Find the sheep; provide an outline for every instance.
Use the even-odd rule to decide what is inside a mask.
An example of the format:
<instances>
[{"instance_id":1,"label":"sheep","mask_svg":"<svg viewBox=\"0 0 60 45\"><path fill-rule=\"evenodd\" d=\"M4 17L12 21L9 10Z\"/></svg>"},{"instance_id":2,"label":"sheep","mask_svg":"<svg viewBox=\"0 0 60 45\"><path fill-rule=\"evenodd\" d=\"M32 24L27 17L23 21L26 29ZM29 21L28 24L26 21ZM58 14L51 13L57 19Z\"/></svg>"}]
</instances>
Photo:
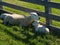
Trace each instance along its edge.
<instances>
[{"instance_id":1,"label":"sheep","mask_svg":"<svg viewBox=\"0 0 60 45\"><path fill-rule=\"evenodd\" d=\"M12 25L16 25L27 26L31 24L33 24L31 23L35 20L37 20L38 17L37 14L38 13L32 12L31 11L30 16L19 15L17 14L13 14L9 16L5 16L4 20L4 24L8 24L7 23ZM37 19L35 19L35 18L36 18Z\"/></svg>"},{"instance_id":2,"label":"sheep","mask_svg":"<svg viewBox=\"0 0 60 45\"><path fill-rule=\"evenodd\" d=\"M4 19L6 17L4 16L9 16L13 14L6 13L2 13L0 16L0 19Z\"/></svg>"},{"instance_id":3,"label":"sheep","mask_svg":"<svg viewBox=\"0 0 60 45\"><path fill-rule=\"evenodd\" d=\"M41 25L39 20L36 21L31 24L34 26L36 32L38 32L42 34L44 34L49 33L49 29L45 26Z\"/></svg>"}]
</instances>

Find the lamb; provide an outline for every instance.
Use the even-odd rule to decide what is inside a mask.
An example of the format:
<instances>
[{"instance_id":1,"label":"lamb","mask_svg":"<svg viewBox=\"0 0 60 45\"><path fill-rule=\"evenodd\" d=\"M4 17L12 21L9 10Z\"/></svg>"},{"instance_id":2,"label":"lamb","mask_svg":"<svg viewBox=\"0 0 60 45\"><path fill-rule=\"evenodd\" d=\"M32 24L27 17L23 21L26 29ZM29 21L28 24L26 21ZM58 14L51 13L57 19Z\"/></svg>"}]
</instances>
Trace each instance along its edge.
<instances>
[{"instance_id":1,"label":"lamb","mask_svg":"<svg viewBox=\"0 0 60 45\"><path fill-rule=\"evenodd\" d=\"M37 14L35 12L32 12L30 13L30 16L24 16L24 15L13 14L9 16L5 16L5 18L4 18L4 24L7 24L7 23L11 25L21 25L21 26L27 26L33 23L32 23L34 20L37 20L37 17L38 17ZM36 18L36 19L35 19Z\"/></svg>"},{"instance_id":2,"label":"lamb","mask_svg":"<svg viewBox=\"0 0 60 45\"><path fill-rule=\"evenodd\" d=\"M34 26L36 32L38 32L42 34L44 34L49 33L49 29L45 26L41 25L39 20L36 21L31 24Z\"/></svg>"}]
</instances>

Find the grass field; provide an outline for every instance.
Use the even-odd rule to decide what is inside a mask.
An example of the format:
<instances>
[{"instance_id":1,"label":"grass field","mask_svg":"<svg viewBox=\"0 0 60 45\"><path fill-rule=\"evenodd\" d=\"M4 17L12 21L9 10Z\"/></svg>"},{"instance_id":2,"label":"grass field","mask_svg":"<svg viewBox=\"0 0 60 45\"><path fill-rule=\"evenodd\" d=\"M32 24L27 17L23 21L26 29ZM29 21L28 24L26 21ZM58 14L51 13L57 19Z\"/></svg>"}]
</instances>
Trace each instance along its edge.
<instances>
[{"instance_id":1,"label":"grass field","mask_svg":"<svg viewBox=\"0 0 60 45\"><path fill-rule=\"evenodd\" d=\"M59 34L51 32L49 34L45 35L36 34L34 30L31 26L27 27L23 28L25 27L17 26L7 26L3 24L2 25L3 21L1 19L0 21L0 45L60 45L60 38ZM44 6L35 4L32 4L30 3L17 0L4 0L2 1L7 2L15 5L22 6L28 8L35 9L33 10L38 10L44 12ZM28 14L29 13L25 12L11 8L3 6L3 9L7 11L19 14L28 15ZM60 16L60 12L59 14L60 10L58 9L53 9L52 7L52 13L54 14L58 14L58 16ZM51 23L55 26L60 27L60 22L54 21L55 20L51 21L54 23ZM43 22L45 22L45 18L41 17L40 21L41 20ZM51 1L55 2L59 2L60 0L57 1L53 0ZM59 11L59 12L58 13L58 11Z\"/></svg>"}]
</instances>

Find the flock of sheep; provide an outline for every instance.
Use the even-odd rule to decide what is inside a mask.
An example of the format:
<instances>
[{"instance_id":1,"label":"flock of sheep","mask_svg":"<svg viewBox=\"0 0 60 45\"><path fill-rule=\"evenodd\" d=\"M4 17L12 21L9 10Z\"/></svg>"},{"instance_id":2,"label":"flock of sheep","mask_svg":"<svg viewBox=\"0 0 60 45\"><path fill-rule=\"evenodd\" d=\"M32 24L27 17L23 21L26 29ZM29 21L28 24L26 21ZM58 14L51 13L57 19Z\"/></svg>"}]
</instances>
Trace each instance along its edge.
<instances>
[{"instance_id":1,"label":"flock of sheep","mask_svg":"<svg viewBox=\"0 0 60 45\"><path fill-rule=\"evenodd\" d=\"M31 24L32 24L32 25L35 29L36 32L45 33L49 33L49 29L47 27L40 24L39 17L37 13L33 12L31 12L29 16L19 15L17 14L13 14L3 13L0 15L0 19L3 19L3 23L6 25L18 25L23 26L27 26Z\"/></svg>"}]
</instances>

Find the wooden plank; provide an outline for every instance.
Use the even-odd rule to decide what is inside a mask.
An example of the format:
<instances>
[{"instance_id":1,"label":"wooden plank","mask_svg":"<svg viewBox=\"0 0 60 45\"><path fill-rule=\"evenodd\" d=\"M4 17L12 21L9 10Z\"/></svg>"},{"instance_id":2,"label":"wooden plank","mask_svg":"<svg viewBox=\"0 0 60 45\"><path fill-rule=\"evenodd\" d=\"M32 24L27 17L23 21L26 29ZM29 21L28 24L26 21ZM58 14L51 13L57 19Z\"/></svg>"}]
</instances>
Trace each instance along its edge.
<instances>
[{"instance_id":1,"label":"wooden plank","mask_svg":"<svg viewBox=\"0 0 60 45\"><path fill-rule=\"evenodd\" d=\"M37 0L39 1L35 0L20 0L23 1L36 4L46 6L47 3L47 6L54 8L56 8L60 9L60 3L50 2L46 2L48 3L44 2L47 0L43 1L45 0Z\"/></svg>"},{"instance_id":2,"label":"wooden plank","mask_svg":"<svg viewBox=\"0 0 60 45\"><path fill-rule=\"evenodd\" d=\"M52 22L52 19L48 17L51 15L46 15L51 13L51 9L48 5L47 7L47 2L50 2L50 0L45 0L46 6L45 5L45 9L46 21L46 26L50 26Z\"/></svg>"},{"instance_id":3,"label":"wooden plank","mask_svg":"<svg viewBox=\"0 0 60 45\"><path fill-rule=\"evenodd\" d=\"M52 19L60 22L60 16L55 15L51 14L47 14L50 16L48 17Z\"/></svg>"},{"instance_id":4,"label":"wooden plank","mask_svg":"<svg viewBox=\"0 0 60 45\"><path fill-rule=\"evenodd\" d=\"M47 4L45 1L42 1L38 2L34 2L37 3L40 5L47 6L54 8L56 8L60 9L60 3L51 2L47 2ZM5 2L1 2L3 3L0 3L1 4L6 5ZM34 3L33 1L32 3Z\"/></svg>"},{"instance_id":5,"label":"wooden plank","mask_svg":"<svg viewBox=\"0 0 60 45\"><path fill-rule=\"evenodd\" d=\"M47 27L51 30L56 31L54 32L60 33L60 28L59 28L52 26Z\"/></svg>"},{"instance_id":6,"label":"wooden plank","mask_svg":"<svg viewBox=\"0 0 60 45\"><path fill-rule=\"evenodd\" d=\"M60 3L48 2L46 3L45 1L41 1L39 4L39 5L48 6L52 8L56 8L60 9ZM5 1L4 3L3 1L1 4L0 2L0 6L2 3L2 5L6 5Z\"/></svg>"},{"instance_id":7,"label":"wooden plank","mask_svg":"<svg viewBox=\"0 0 60 45\"><path fill-rule=\"evenodd\" d=\"M20 0L22 1L31 3L41 5L39 4L44 5L45 3L45 2L41 0L36 1L38 0Z\"/></svg>"},{"instance_id":8,"label":"wooden plank","mask_svg":"<svg viewBox=\"0 0 60 45\"><path fill-rule=\"evenodd\" d=\"M60 9L60 3L49 2L46 4L50 7Z\"/></svg>"},{"instance_id":9,"label":"wooden plank","mask_svg":"<svg viewBox=\"0 0 60 45\"><path fill-rule=\"evenodd\" d=\"M53 20L59 21L60 23L60 16L55 15L51 14L47 14L45 15L45 13L43 12L38 12L39 16L41 16L46 18L46 16L47 15L49 15L49 19L50 18Z\"/></svg>"},{"instance_id":10,"label":"wooden plank","mask_svg":"<svg viewBox=\"0 0 60 45\"><path fill-rule=\"evenodd\" d=\"M60 23L60 16L55 15L51 14L47 14L45 15L45 13L43 12L38 12L39 16L41 16L46 18L46 16L47 15L49 15L49 19L50 18L53 20L59 21Z\"/></svg>"}]
</instances>

